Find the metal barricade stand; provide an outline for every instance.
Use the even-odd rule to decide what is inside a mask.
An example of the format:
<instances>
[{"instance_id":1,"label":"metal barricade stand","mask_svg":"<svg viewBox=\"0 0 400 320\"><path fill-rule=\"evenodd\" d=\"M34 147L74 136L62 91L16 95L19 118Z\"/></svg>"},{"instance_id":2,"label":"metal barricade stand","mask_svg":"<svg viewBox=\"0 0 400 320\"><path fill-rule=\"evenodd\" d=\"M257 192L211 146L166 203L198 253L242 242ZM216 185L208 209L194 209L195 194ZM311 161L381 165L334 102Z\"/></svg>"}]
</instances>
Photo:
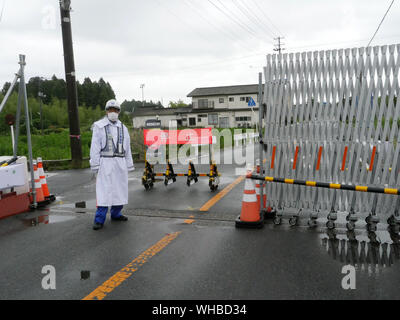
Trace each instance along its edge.
<instances>
[{"instance_id":1,"label":"metal barricade stand","mask_svg":"<svg viewBox=\"0 0 400 320\"><path fill-rule=\"evenodd\" d=\"M34 172L33 160L32 151L32 145L30 127L30 120L26 86L24 69L26 64L25 59L25 55L19 55L19 63L20 67L3 100L0 106L0 113L6 104L18 80L19 80L18 91L17 109L16 122L16 129L13 150L13 155L12 159L7 162L2 164L2 166L9 165L16 161L18 158L18 143L20 131L21 112L22 104L24 104L25 114L25 120L27 135L28 154L29 158L29 164L31 179L31 188L32 200L31 209L36 209L37 205L38 206L36 194Z\"/></svg>"},{"instance_id":2,"label":"metal barricade stand","mask_svg":"<svg viewBox=\"0 0 400 320\"><path fill-rule=\"evenodd\" d=\"M218 171L217 164L213 161L212 150L213 141L212 140L211 128L206 129L198 129L199 136L201 141L197 141L197 137L190 141L191 138L186 138L182 141L170 139L163 140L162 135L169 137L172 135L176 137L183 135L185 135L185 130L170 130L164 131L157 129L153 130L159 130L159 134L153 131L153 138L158 137L154 140L148 141L146 137L149 131L145 130L144 136L146 149L149 148L153 148L153 150L159 150L154 148L154 142L159 140L159 145L182 144L189 144L194 145L197 147L201 145L209 145L209 161L210 169L209 173L197 173L193 162L189 160L188 173L175 173L173 166L168 155L166 170L164 173L159 173L155 172L154 167L145 157L145 167L142 179L142 183L145 189L148 190L153 188L157 177L164 177L164 185L167 186L176 182L178 177L186 177L186 183L188 187L198 182L199 177L209 177L209 187L212 192L218 189L220 173ZM202 136L200 130L207 130L207 136ZM193 132L194 129L185 129L189 133Z\"/></svg>"},{"instance_id":3,"label":"metal barricade stand","mask_svg":"<svg viewBox=\"0 0 400 320\"><path fill-rule=\"evenodd\" d=\"M326 218L326 228L335 229L339 213L347 213L346 229L353 231L357 222L363 219L369 232L376 232L378 223L385 217L390 229L398 233L400 229L400 202L399 198L400 174L400 103L397 98L399 92L400 44L396 45L285 54L268 55L264 72L265 80L263 97L260 105L260 159L266 161L260 161L262 174L253 174L251 178L267 182L267 203L276 213L274 224L281 224L284 211L289 213L289 224L295 226L301 216L308 216L308 225L315 228L318 218ZM265 132L261 130L264 124Z\"/></svg>"}]
</instances>

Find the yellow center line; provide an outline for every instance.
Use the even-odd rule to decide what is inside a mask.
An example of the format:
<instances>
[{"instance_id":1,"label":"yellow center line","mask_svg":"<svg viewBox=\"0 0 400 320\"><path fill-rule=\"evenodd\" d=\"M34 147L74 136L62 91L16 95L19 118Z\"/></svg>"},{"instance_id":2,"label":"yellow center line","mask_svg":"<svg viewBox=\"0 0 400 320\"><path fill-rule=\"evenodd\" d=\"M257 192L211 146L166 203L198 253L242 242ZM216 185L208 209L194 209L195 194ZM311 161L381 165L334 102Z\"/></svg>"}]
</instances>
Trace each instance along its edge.
<instances>
[{"instance_id":1,"label":"yellow center line","mask_svg":"<svg viewBox=\"0 0 400 320\"><path fill-rule=\"evenodd\" d=\"M192 215L188 217L191 219L187 219L183 222L186 224L191 224L196 220L192 219L195 217Z\"/></svg>"},{"instance_id":2,"label":"yellow center line","mask_svg":"<svg viewBox=\"0 0 400 320\"><path fill-rule=\"evenodd\" d=\"M81 300L102 300L110 293L126 280L136 271L144 264L149 261L152 257L161 251L182 232L174 232L176 233L169 234L163 238L154 245L145 251L136 258L131 262L111 277L101 285L84 298Z\"/></svg>"},{"instance_id":3,"label":"yellow center line","mask_svg":"<svg viewBox=\"0 0 400 320\"><path fill-rule=\"evenodd\" d=\"M241 176L236 179L236 180L226 187L220 192L203 205L200 209L200 211L207 211L225 196L237 185L246 178L244 177L246 176Z\"/></svg>"}]
</instances>

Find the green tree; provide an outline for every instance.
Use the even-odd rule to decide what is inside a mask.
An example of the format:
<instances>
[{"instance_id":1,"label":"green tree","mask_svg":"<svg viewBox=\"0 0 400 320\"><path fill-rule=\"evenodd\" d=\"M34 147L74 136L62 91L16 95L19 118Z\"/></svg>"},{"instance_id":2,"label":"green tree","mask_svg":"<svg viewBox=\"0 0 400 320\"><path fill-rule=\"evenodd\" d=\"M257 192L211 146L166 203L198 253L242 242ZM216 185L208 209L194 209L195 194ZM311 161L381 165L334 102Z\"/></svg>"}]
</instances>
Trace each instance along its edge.
<instances>
[{"instance_id":1,"label":"green tree","mask_svg":"<svg viewBox=\"0 0 400 320\"><path fill-rule=\"evenodd\" d=\"M192 105L184 103L183 101L179 99L177 102L170 101L169 104L169 108L176 108L189 107Z\"/></svg>"}]
</instances>

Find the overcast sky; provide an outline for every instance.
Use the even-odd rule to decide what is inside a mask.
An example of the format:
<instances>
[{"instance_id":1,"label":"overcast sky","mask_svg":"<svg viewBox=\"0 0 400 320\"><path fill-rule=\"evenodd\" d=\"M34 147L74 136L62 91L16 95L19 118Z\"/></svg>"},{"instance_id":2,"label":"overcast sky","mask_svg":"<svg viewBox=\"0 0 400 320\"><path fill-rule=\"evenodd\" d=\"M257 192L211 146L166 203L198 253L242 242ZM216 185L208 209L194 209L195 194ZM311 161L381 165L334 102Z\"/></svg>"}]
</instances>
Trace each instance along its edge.
<instances>
[{"instance_id":1,"label":"overcast sky","mask_svg":"<svg viewBox=\"0 0 400 320\"><path fill-rule=\"evenodd\" d=\"M169 0L116 0L112 1L98 0L73 0L71 14L77 79L82 82L85 76L97 81L101 76L111 84L119 100L142 100L141 84L145 83L144 94L145 100L161 101L167 106L169 101L183 100L189 102L186 94L198 87L204 87L258 83L258 75L265 63L265 55L273 52L276 37L283 36L285 52L296 52L338 48L361 47L367 45L392 0ZM39 76L64 78L64 65L58 0L0 0L0 85L12 80L18 68L18 54L25 54L27 58L26 77ZM371 45L400 43L400 0L396 0L374 40Z\"/></svg>"}]
</instances>

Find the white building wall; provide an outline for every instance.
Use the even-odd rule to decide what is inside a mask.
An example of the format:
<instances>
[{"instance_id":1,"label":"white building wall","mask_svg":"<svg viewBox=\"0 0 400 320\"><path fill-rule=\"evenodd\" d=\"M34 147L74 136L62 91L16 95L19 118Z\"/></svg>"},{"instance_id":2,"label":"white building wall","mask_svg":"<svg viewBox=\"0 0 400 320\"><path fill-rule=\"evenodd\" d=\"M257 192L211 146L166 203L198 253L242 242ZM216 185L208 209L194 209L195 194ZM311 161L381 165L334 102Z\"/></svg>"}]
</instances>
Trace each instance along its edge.
<instances>
[{"instance_id":1,"label":"white building wall","mask_svg":"<svg viewBox=\"0 0 400 320\"><path fill-rule=\"evenodd\" d=\"M259 108L258 107L258 94L244 94L240 95L233 95L228 97L234 99L234 101L230 101L228 105L228 108L244 108L248 107L248 102L246 102L246 98L244 101L240 101L240 98L244 97L242 98L250 97L255 101L256 105L255 107Z\"/></svg>"},{"instance_id":2,"label":"white building wall","mask_svg":"<svg viewBox=\"0 0 400 320\"><path fill-rule=\"evenodd\" d=\"M217 127L214 125L208 125L208 113L218 114L218 118L228 118L228 123L229 127L237 127L244 122L248 123L252 126L258 122L258 110L253 112L251 107L248 106L248 103L245 98L244 101L240 101L240 97L251 97L257 105L252 108L258 108L258 94L242 94L240 95L232 95L196 97L192 98L192 102L194 106L193 111L199 108L198 99L207 99L214 107L208 112L185 114L181 116L171 115L160 115L157 117L161 122L162 127L168 127L170 120L188 119L182 123L183 126L192 127ZM133 120L133 124L134 128L144 128L146 120L153 119L157 119L156 115L146 116L135 117ZM236 117L250 117L251 121L236 121ZM195 118L195 125L190 125L189 118ZM249 111L234 111L240 108L245 108ZM230 109L228 112L224 111L218 112L218 109ZM199 115L204 115L207 114L207 117L199 117ZM224 102L219 102L221 97ZM233 98L233 101L229 101L229 98Z\"/></svg>"},{"instance_id":3,"label":"white building wall","mask_svg":"<svg viewBox=\"0 0 400 320\"><path fill-rule=\"evenodd\" d=\"M212 96L196 97L192 98L192 102L195 107L195 108L199 108L199 100L202 99L206 99L209 101L209 105L213 105L214 109L233 108L244 108L248 107L248 102L246 102L246 97L250 97L255 101L256 105L255 107L258 107L258 94L243 94L239 95L230 95ZM232 99L233 97L233 101L229 101L231 97ZM239 100L244 97L244 101ZM220 102L220 99L223 99L223 102Z\"/></svg>"},{"instance_id":4,"label":"white building wall","mask_svg":"<svg viewBox=\"0 0 400 320\"><path fill-rule=\"evenodd\" d=\"M216 109L207 113L204 112L200 113L193 113L185 115L180 116L170 115L159 115L158 120L161 120L161 127L168 128L170 121L173 120L188 119L182 123L183 126L188 127L219 127L221 122L221 118L228 118L228 126L232 128L233 127L239 127L239 123L242 127L244 123L248 123L253 127L258 121L258 110L255 110L253 113L250 108L248 111L234 111L236 110L223 111L217 112L219 111ZM157 116L137 116L133 118L133 128L144 128L147 120L153 119L157 119ZM218 115L218 126L214 125L209 125L208 120L208 114L214 114ZM251 120L240 121L236 121L236 117L244 117L251 118ZM189 118L195 118L195 125L190 125ZM200 115L207 115L207 117L200 117Z\"/></svg>"},{"instance_id":5,"label":"white building wall","mask_svg":"<svg viewBox=\"0 0 400 320\"><path fill-rule=\"evenodd\" d=\"M170 120L175 120L178 118L174 115L159 115L158 117L154 115L149 115L151 116L137 116L133 117L133 127L136 128L144 128L147 120L157 119L161 121L161 126L167 128L169 127L169 124Z\"/></svg>"}]
</instances>

